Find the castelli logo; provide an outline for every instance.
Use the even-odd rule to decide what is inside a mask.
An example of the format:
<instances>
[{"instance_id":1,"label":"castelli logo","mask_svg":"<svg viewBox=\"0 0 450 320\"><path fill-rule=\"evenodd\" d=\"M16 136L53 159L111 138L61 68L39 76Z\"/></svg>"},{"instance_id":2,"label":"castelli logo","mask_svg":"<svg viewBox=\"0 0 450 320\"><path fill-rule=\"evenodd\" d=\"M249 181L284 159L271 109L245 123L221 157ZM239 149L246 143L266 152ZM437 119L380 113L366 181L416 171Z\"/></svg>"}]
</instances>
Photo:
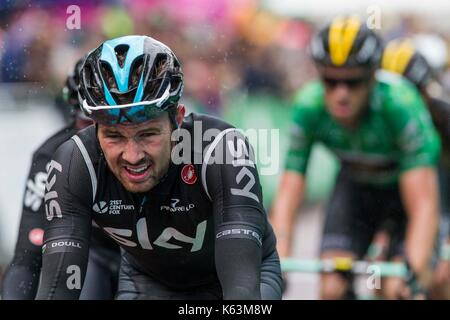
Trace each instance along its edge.
<instances>
[{"instance_id":1,"label":"castelli logo","mask_svg":"<svg viewBox=\"0 0 450 320\"><path fill-rule=\"evenodd\" d=\"M33 228L29 233L28 237L30 242L35 245L38 246L42 246L43 242L44 230L40 228Z\"/></svg>"},{"instance_id":2,"label":"castelli logo","mask_svg":"<svg viewBox=\"0 0 450 320\"><path fill-rule=\"evenodd\" d=\"M184 166L181 172L181 177L183 181L187 184L191 185L195 183L197 181L197 177L194 166L191 164Z\"/></svg>"}]
</instances>

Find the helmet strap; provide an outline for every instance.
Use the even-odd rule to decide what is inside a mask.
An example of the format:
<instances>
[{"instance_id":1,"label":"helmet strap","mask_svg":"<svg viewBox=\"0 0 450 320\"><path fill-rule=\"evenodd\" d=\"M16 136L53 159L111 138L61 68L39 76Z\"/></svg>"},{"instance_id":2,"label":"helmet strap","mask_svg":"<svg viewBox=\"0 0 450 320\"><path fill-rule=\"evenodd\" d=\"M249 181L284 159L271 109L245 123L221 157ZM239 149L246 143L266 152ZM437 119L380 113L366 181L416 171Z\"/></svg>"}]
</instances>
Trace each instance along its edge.
<instances>
[{"instance_id":1,"label":"helmet strap","mask_svg":"<svg viewBox=\"0 0 450 320\"><path fill-rule=\"evenodd\" d=\"M176 106L173 111L171 109L169 112L169 116L171 123L172 121L173 126L175 129L179 129L180 128L184 118L185 114L185 106L181 104L180 104Z\"/></svg>"},{"instance_id":2,"label":"helmet strap","mask_svg":"<svg viewBox=\"0 0 450 320\"><path fill-rule=\"evenodd\" d=\"M181 127L181 125L185 116L185 106L183 104L179 104L177 107L176 118L178 115L178 119L175 119L177 124L177 128Z\"/></svg>"}]
</instances>

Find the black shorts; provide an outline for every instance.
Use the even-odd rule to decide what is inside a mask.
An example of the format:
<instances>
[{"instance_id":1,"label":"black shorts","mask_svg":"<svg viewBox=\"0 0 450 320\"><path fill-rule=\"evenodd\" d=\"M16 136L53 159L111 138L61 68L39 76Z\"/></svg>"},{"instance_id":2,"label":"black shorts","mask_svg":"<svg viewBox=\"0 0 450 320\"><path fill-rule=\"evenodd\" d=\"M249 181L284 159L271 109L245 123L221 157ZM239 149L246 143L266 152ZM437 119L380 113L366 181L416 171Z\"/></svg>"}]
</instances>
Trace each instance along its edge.
<instances>
[{"instance_id":1,"label":"black shorts","mask_svg":"<svg viewBox=\"0 0 450 320\"><path fill-rule=\"evenodd\" d=\"M343 170L338 175L334 191L327 208L320 253L333 250L340 250L352 252L359 259L364 257L375 233L381 229L386 230L390 237L390 244L388 258L404 255L404 239L407 219L400 195L398 185L380 187L354 182Z\"/></svg>"},{"instance_id":2,"label":"black shorts","mask_svg":"<svg viewBox=\"0 0 450 320\"><path fill-rule=\"evenodd\" d=\"M87 267L86 276L79 299L82 300L111 300L115 297L117 289L118 277L120 262L120 254L119 250L115 251L110 250L96 246L92 246L89 251L89 259Z\"/></svg>"},{"instance_id":3,"label":"black shorts","mask_svg":"<svg viewBox=\"0 0 450 320\"><path fill-rule=\"evenodd\" d=\"M222 300L222 289L219 281L184 290L175 289L169 287L147 274L140 270L132 263L128 253L122 250L122 256L119 277L118 289L116 299L121 300ZM282 294L282 282L281 273L278 255L275 250L268 258L264 260L261 266L261 295L264 300L281 300Z\"/></svg>"}]
</instances>

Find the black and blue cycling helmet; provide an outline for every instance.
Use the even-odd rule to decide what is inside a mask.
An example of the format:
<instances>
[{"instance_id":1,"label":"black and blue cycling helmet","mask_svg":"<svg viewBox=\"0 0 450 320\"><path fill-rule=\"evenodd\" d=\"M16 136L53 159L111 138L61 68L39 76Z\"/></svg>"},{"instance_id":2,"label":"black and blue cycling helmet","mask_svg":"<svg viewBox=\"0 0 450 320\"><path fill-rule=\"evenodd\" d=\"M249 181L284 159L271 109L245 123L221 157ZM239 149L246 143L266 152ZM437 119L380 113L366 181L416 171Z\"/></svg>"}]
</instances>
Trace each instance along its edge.
<instances>
[{"instance_id":1,"label":"black and blue cycling helmet","mask_svg":"<svg viewBox=\"0 0 450 320\"><path fill-rule=\"evenodd\" d=\"M172 50L162 43L148 36L138 36L132 35L106 41L88 54L80 70L79 101L84 113L96 122L111 125L127 122L138 123L150 120L171 106L177 105L183 91L183 76L179 62Z\"/></svg>"}]
</instances>

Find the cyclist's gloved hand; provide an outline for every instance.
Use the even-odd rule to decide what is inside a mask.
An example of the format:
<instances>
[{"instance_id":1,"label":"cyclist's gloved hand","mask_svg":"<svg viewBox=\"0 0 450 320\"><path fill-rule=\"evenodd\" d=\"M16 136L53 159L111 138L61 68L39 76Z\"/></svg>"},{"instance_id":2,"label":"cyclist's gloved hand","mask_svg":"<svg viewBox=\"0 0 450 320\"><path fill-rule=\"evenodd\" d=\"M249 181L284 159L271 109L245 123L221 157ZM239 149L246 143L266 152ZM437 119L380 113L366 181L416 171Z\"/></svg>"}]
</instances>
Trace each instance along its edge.
<instances>
[{"instance_id":1,"label":"cyclist's gloved hand","mask_svg":"<svg viewBox=\"0 0 450 320\"><path fill-rule=\"evenodd\" d=\"M410 264L406 258L405 261L405 265L407 273L405 279L404 278L405 284L405 288L401 290L400 295L400 299L426 300L427 296L427 293L424 287L421 285L415 272L412 268Z\"/></svg>"},{"instance_id":2,"label":"cyclist's gloved hand","mask_svg":"<svg viewBox=\"0 0 450 320\"><path fill-rule=\"evenodd\" d=\"M385 282L384 287L384 292L385 298L389 299L398 300L422 300L426 298L425 292L421 284L419 283L417 275L411 267L408 261L404 258L405 272L406 272L405 277L388 277Z\"/></svg>"}]
</instances>

